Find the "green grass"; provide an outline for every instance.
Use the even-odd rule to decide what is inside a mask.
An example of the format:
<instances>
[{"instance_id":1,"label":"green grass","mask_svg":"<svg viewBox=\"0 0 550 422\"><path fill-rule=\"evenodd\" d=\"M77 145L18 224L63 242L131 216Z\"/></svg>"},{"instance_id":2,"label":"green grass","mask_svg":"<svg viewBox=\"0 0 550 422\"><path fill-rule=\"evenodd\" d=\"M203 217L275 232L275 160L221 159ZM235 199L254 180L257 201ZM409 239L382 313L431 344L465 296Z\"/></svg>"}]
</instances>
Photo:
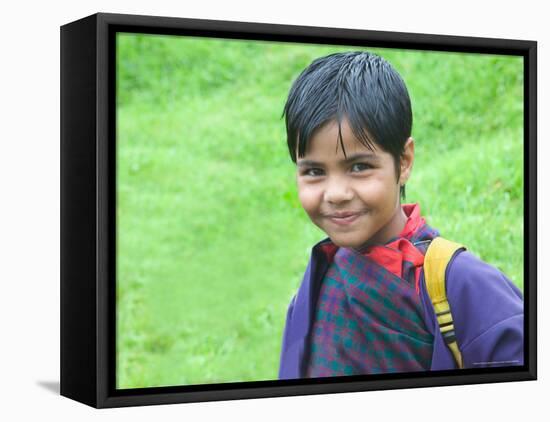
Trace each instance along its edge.
<instances>
[{"instance_id":1,"label":"green grass","mask_svg":"<svg viewBox=\"0 0 550 422\"><path fill-rule=\"evenodd\" d=\"M297 200L293 166L286 147L284 123L280 118L291 82L314 58L350 48L187 38L119 35L117 63L117 219L117 387L127 388L276 379L286 308L300 281L313 244L326 236L307 219ZM407 202L419 202L428 222L439 229L445 237L460 242L488 262L504 271L521 289L523 284L522 62L519 58L371 49L388 59L406 80L413 104L416 163L407 190Z\"/></svg>"}]
</instances>

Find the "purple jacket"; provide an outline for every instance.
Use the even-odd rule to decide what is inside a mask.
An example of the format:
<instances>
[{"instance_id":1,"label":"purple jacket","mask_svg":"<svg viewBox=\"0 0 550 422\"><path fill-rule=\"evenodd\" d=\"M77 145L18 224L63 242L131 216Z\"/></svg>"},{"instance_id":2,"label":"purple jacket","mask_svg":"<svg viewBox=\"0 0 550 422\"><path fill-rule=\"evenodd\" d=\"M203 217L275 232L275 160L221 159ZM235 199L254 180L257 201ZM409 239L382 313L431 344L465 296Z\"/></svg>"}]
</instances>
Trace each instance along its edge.
<instances>
[{"instance_id":1,"label":"purple jacket","mask_svg":"<svg viewBox=\"0 0 550 422\"><path fill-rule=\"evenodd\" d=\"M504 274L467 251L455 254L446 270L446 281L447 295L453 317L456 337L463 358L464 368L469 368L523 365L523 298L521 292ZM322 280L330 264L319 246L323 241L315 245L301 284L296 294L292 299L288 308L280 358L279 379L304 378L309 352L309 332L314 321L316 302ZM433 307L426 290L423 271L420 280L420 292L424 309L424 319L427 327L434 337L431 370L457 369L452 355L444 341L438 326Z\"/></svg>"}]
</instances>

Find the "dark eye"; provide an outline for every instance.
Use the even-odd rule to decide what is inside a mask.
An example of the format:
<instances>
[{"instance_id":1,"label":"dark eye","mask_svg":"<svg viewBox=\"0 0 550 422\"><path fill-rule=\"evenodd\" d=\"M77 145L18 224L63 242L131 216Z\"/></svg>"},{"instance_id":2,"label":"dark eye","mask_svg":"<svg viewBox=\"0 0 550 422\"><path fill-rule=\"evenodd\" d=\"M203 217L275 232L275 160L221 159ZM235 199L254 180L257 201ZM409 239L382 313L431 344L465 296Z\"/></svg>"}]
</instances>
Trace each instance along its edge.
<instances>
[{"instance_id":1,"label":"dark eye","mask_svg":"<svg viewBox=\"0 0 550 422\"><path fill-rule=\"evenodd\" d=\"M305 169L302 173L302 175L307 176L319 176L323 175L323 170L319 168L307 168L309 169Z\"/></svg>"},{"instance_id":2,"label":"dark eye","mask_svg":"<svg viewBox=\"0 0 550 422\"><path fill-rule=\"evenodd\" d=\"M372 168L372 166L366 163L354 163L351 168L353 172L360 172Z\"/></svg>"}]
</instances>

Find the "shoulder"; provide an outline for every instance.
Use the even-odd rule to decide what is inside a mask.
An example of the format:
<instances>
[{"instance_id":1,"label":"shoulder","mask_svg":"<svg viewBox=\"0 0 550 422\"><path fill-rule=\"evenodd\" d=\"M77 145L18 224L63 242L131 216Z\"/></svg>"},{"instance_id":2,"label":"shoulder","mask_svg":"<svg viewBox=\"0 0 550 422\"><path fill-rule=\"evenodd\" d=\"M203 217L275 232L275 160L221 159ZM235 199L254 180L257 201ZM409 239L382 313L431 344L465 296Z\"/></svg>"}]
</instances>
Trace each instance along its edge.
<instances>
[{"instance_id":1,"label":"shoulder","mask_svg":"<svg viewBox=\"0 0 550 422\"><path fill-rule=\"evenodd\" d=\"M493 266L483 261L468 251L464 251L457 254L450 262L446 274L446 283L447 295L455 323L455 330L459 344L465 347L478 341L486 335L494 335L495 331L506 332L510 327L519 327L519 322L523 317L523 298L521 292L503 273Z\"/></svg>"},{"instance_id":2,"label":"shoulder","mask_svg":"<svg viewBox=\"0 0 550 422\"><path fill-rule=\"evenodd\" d=\"M470 297L483 302L488 306L494 306L499 305L503 307L508 304L514 308L514 304L522 303L523 299L521 291L508 278L508 277L495 267L483 261L469 251L463 251L455 255L450 261L446 271L447 291L449 298L454 297ZM485 294L494 297L498 297L499 303L493 303L489 297L479 297Z\"/></svg>"}]
</instances>

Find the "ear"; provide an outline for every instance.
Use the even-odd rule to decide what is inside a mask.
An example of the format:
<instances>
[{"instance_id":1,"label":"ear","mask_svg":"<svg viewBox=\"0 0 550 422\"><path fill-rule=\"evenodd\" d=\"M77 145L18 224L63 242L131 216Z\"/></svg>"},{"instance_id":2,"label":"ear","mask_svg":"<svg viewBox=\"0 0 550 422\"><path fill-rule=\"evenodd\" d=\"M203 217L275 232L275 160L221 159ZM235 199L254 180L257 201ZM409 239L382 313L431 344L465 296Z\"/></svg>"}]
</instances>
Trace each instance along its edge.
<instances>
[{"instance_id":1,"label":"ear","mask_svg":"<svg viewBox=\"0 0 550 422\"><path fill-rule=\"evenodd\" d=\"M412 171L414 159L414 139L411 137L409 137L406 142L403 151L400 162L400 175L399 183L402 187L408 180Z\"/></svg>"}]
</instances>

